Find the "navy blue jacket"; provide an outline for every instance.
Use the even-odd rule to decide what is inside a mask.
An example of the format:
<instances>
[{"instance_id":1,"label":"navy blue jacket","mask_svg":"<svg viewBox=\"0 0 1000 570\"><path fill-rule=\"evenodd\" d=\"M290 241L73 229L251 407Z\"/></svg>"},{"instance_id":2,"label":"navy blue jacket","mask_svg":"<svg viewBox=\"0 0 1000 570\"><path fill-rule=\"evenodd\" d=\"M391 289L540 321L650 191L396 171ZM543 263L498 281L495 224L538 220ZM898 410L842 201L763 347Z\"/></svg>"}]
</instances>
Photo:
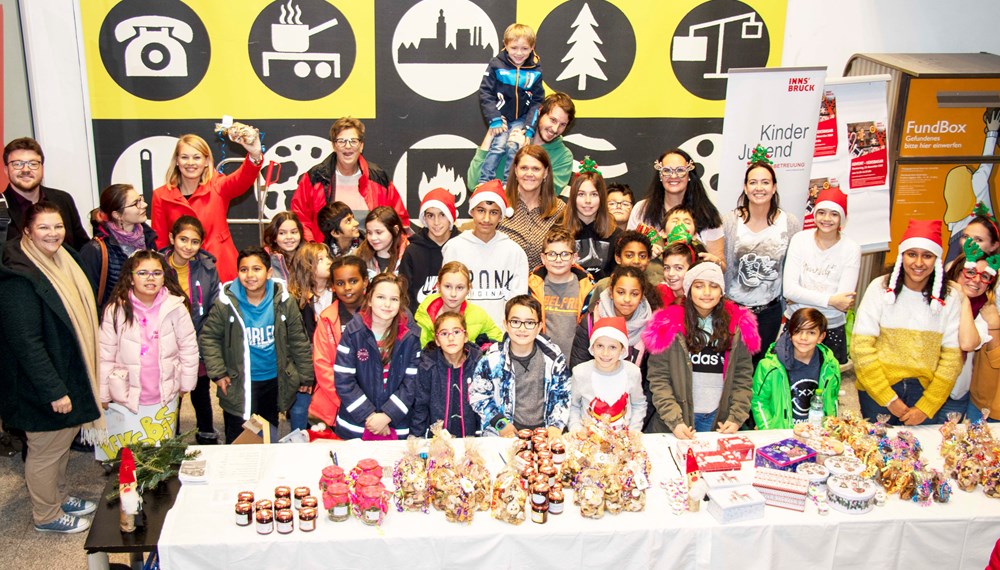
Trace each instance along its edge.
<instances>
[{"instance_id":1,"label":"navy blue jacket","mask_svg":"<svg viewBox=\"0 0 1000 570\"><path fill-rule=\"evenodd\" d=\"M525 137L530 141L537 127L538 114L544 97L544 89L542 83L542 71L538 55L533 51L520 67L513 65L504 49L490 61L481 83L479 93L481 109L490 129L500 127L504 117L508 126L517 119L524 117L526 130Z\"/></svg>"},{"instance_id":2,"label":"navy blue jacket","mask_svg":"<svg viewBox=\"0 0 1000 570\"><path fill-rule=\"evenodd\" d=\"M343 439L359 438L363 435L366 418L374 412L386 413L391 419L390 427L395 429L398 439L406 439L410 432L410 424L417 386L417 368L421 353L418 327L410 317L401 318L397 336L389 364L388 380L383 383L383 367L376 339L360 311L348 324L343 333L338 347L334 370L334 383L341 402L334 433Z\"/></svg>"},{"instance_id":3,"label":"navy blue jacket","mask_svg":"<svg viewBox=\"0 0 1000 570\"><path fill-rule=\"evenodd\" d=\"M216 265L216 258L210 253L202 249L197 254L189 263L189 296L191 307L190 312L196 331L200 332L203 324L209 313L214 302L219 296L220 282ZM173 251L173 246L169 246L159 251L165 256L169 258Z\"/></svg>"},{"instance_id":4,"label":"navy blue jacket","mask_svg":"<svg viewBox=\"0 0 1000 570\"><path fill-rule=\"evenodd\" d=\"M426 437L429 426L440 420L444 420L446 429L455 437L471 437L477 435L480 428L479 416L471 406L468 396L469 385L482 351L475 343L467 342L465 346L467 356L460 372L457 376L441 350L435 348L425 351L421 358L418 370L418 386L411 425L411 434L420 437ZM456 398L450 387L453 381L460 382L463 397Z\"/></svg>"}]
</instances>

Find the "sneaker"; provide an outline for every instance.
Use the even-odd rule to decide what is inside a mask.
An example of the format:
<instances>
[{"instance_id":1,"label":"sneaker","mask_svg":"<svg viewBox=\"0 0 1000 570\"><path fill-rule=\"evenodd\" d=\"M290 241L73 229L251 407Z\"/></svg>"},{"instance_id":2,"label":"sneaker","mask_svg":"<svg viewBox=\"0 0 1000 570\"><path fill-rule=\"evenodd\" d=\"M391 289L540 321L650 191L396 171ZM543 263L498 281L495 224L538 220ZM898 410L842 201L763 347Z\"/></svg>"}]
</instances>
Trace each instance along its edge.
<instances>
[{"instance_id":1,"label":"sneaker","mask_svg":"<svg viewBox=\"0 0 1000 570\"><path fill-rule=\"evenodd\" d=\"M67 514L64 514L57 519L49 523L42 525L35 524L35 529L40 532L49 532L69 534L82 532L88 529L91 524L91 520Z\"/></svg>"},{"instance_id":2,"label":"sneaker","mask_svg":"<svg viewBox=\"0 0 1000 570\"><path fill-rule=\"evenodd\" d=\"M214 445L219 443L218 432L212 431L214 432L197 432L195 436L197 444L202 445Z\"/></svg>"},{"instance_id":3,"label":"sneaker","mask_svg":"<svg viewBox=\"0 0 1000 570\"><path fill-rule=\"evenodd\" d=\"M63 512L69 515L80 516L87 515L95 512L97 508L97 503L76 497L69 496L61 506Z\"/></svg>"}]
</instances>

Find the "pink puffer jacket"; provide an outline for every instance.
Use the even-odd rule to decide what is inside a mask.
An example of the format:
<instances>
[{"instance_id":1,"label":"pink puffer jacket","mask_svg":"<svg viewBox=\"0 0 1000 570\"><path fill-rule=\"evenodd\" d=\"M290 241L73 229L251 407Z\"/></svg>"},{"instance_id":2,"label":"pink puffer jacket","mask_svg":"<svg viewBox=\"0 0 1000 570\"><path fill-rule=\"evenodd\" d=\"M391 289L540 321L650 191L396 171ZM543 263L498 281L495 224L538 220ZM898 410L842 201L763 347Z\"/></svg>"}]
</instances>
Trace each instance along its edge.
<instances>
[{"instance_id":1,"label":"pink puffer jacket","mask_svg":"<svg viewBox=\"0 0 1000 570\"><path fill-rule=\"evenodd\" d=\"M141 338L140 328L137 323L126 325L122 310L113 315L114 305L109 303L102 321L99 338L100 350L100 397L102 402L115 402L124 406L134 413L138 412L141 388L140 376L141 366L140 360ZM189 313L180 296L168 295L159 310L159 357L161 402L165 404L173 400L180 391L189 392L196 386L199 357L196 333Z\"/></svg>"}]
</instances>

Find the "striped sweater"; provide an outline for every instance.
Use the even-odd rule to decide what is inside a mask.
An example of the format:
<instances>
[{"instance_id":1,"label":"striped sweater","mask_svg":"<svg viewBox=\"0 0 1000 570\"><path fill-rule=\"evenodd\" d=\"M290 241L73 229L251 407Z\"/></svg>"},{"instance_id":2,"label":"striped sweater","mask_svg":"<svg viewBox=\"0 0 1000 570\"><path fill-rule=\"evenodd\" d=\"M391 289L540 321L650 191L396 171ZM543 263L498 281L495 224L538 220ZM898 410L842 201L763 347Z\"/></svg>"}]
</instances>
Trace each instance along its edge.
<instances>
[{"instance_id":1,"label":"striped sweater","mask_svg":"<svg viewBox=\"0 0 1000 570\"><path fill-rule=\"evenodd\" d=\"M961 306L960 293L954 289L947 293L945 307L935 316L921 294L903 287L894 304L885 304L885 276L880 276L871 282L857 311L854 325L851 354L854 361L858 388L864 391L881 406L886 406L896 395L892 386L904 378L917 378L925 392L915 406L931 418L946 400L962 367L961 353L958 347L958 333Z\"/></svg>"}]
</instances>

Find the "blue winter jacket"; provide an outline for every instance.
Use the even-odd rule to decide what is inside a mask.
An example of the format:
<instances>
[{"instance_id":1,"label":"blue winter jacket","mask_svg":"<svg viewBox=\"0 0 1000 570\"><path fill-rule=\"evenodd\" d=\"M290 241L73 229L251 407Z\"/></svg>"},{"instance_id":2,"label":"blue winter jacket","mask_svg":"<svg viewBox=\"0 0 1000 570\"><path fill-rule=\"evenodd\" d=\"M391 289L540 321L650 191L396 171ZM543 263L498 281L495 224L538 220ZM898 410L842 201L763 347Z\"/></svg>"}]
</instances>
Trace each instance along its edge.
<instances>
[{"instance_id":1,"label":"blue winter jacket","mask_svg":"<svg viewBox=\"0 0 1000 570\"><path fill-rule=\"evenodd\" d=\"M507 51L503 50L491 60L482 80L479 93L482 112L489 124L489 129L502 126L502 118L506 119L508 126L515 120L523 118L525 122L527 140L531 140L536 130L538 115L544 96L544 89L542 83L542 71L537 54L533 51L519 68L510 61Z\"/></svg>"},{"instance_id":2,"label":"blue winter jacket","mask_svg":"<svg viewBox=\"0 0 1000 570\"><path fill-rule=\"evenodd\" d=\"M459 373L455 373L440 349L429 349L423 353L418 369L418 384L411 427L412 434L419 437L426 437L430 426L441 419L445 422L444 426L455 437L475 437L480 428L480 419L469 403L469 387L482 351L476 344L467 341L465 348L467 355ZM452 380L460 383L465 398L460 399L449 393ZM449 429L449 423L453 426L462 426L464 433L457 428Z\"/></svg>"},{"instance_id":3,"label":"blue winter jacket","mask_svg":"<svg viewBox=\"0 0 1000 570\"><path fill-rule=\"evenodd\" d=\"M484 435L498 435L498 425L501 420L513 421L516 400L515 395L515 381L510 357L510 337L505 334L503 341L492 345L478 362L469 391L470 403L482 421ZM569 422L571 381L566 359L556 344L540 333L536 338L535 343L544 360L545 426L565 429Z\"/></svg>"},{"instance_id":4,"label":"blue winter jacket","mask_svg":"<svg viewBox=\"0 0 1000 570\"><path fill-rule=\"evenodd\" d=\"M360 311L348 324L342 334L334 366L334 380L336 391L341 400L334 432L343 439L359 438L363 435L366 418L374 412L386 413L391 419L390 427L396 430L398 439L407 439L417 385L417 367L421 355L418 326L407 315L402 314L389 365L388 379L383 383L383 367L376 339L363 315Z\"/></svg>"}]
</instances>

